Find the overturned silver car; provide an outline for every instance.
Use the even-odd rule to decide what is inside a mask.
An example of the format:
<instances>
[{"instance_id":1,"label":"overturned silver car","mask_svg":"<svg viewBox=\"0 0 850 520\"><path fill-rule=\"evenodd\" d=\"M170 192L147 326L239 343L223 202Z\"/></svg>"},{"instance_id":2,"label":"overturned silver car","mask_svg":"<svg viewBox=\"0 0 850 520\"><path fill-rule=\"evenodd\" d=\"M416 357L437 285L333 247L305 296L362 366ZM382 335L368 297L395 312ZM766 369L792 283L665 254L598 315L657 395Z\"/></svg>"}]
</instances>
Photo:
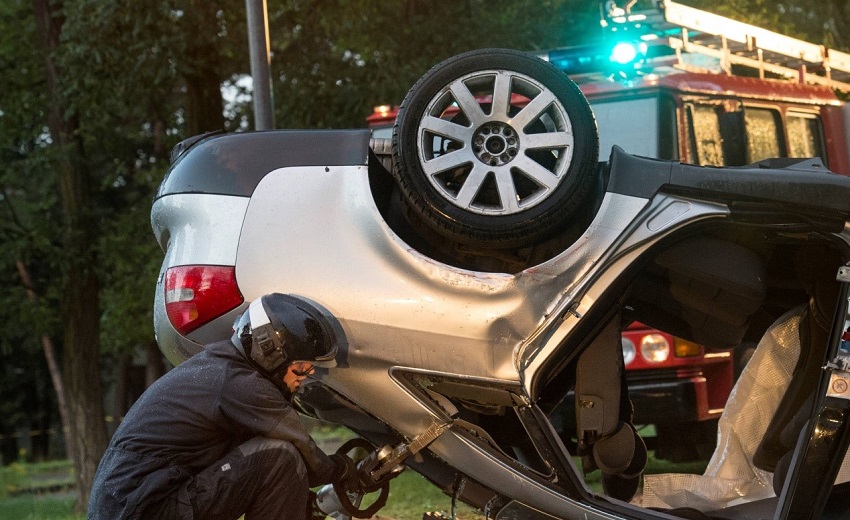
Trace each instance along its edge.
<instances>
[{"instance_id":1,"label":"overturned silver car","mask_svg":"<svg viewBox=\"0 0 850 520\"><path fill-rule=\"evenodd\" d=\"M392 140L371 140L368 130L280 131L202 136L182 144L153 204L152 225L165 256L154 302L157 342L171 362L178 363L212 341L230 337L232 322L251 300L270 292L294 293L314 301L334 317L346 341L335 368L320 372L300 393L303 413L346 426L375 445L400 443L440 424L440 435L406 464L448 493L495 518L847 518L850 501L850 469L844 462L850 438L850 353L847 349L850 242L850 178L830 173L819 159L777 159L737 168L709 168L633 156L616 147L600 163L594 116L576 85L550 65L522 52L490 49L460 55L437 66L413 86L400 111ZM723 412L715 454L703 474L648 474L648 450L639 425L634 425L624 376L621 330L634 320L715 349L733 349L744 342L760 342Z\"/></svg>"}]
</instances>

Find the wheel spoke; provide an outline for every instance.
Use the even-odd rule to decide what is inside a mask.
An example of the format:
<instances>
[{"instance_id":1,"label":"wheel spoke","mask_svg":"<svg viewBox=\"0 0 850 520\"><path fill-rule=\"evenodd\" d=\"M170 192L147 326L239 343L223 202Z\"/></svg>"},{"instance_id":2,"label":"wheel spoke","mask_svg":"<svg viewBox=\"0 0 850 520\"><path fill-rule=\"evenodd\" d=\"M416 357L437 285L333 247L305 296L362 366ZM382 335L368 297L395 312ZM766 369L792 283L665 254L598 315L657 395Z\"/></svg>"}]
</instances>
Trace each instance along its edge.
<instances>
[{"instance_id":1,"label":"wheel spoke","mask_svg":"<svg viewBox=\"0 0 850 520\"><path fill-rule=\"evenodd\" d=\"M430 160L421 162L423 170L427 175L432 176L453 168L461 166L472 161L474 157L468 152L468 148L464 148L459 150L453 151Z\"/></svg>"},{"instance_id":2,"label":"wheel spoke","mask_svg":"<svg viewBox=\"0 0 850 520\"><path fill-rule=\"evenodd\" d=\"M496 181L500 199L501 199L503 212L511 214L517 212L519 208L516 189L509 168L503 167L497 169L495 173Z\"/></svg>"},{"instance_id":3,"label":"wheel spoke","mask_svg":"<svg viewBox=\"0 0 850 520\"><path fill-rule=\"evenodd\" d=\"M551 132L547 133L529 134L522 135L522 146L527 149L550 149L570 147L573 137L571 133L567 132Z\"/></svg>"},{"instance_id":4,"label":"wheel spoke","mask_svg":"<svg viewBox=\"0 0 850 520\"><path fill-rule=\"evenodd\" d=\"M543 90L524 107L511 121L512 126L519 131L522 132L527 125L541 116L552 103L556 102L556 98L552 92L548 90Z\"/></svg>"},{"instance_id":5,"label":"wheel spoke","mask_svg":"<svg viewBox=\"0 0 850 520\"><path fill-rule=\"evenodd\" d=\"M462 81L457 80L449 87L459 107L469 119L473 127L477 126L485 120L485 115L474 96Z\"/></svg>"},{"instance_id":6,"label":"wheel spoke","mask_svg":"<svg viewBox=\"0 0 850 520\"><path fill-rule=\"evenodd\" d=\"M511 77L506 71L498 71L495 76L492 101L491 106L492 118L502 120L507 118L508 109L510 101L511 87Z\"/></svg>"},{"instance_id":7,"label":"wheel spoke","mask_svg":"<svg viewBox=\"0 0 850 520\"><path fill-rule=\"evenodd\" d=\"M556 187L559 181L558 177L550 171L535 161L527 157L519 157L514 161L513 166L521 171L527 176L548 189L552 189Z\"/></svg>"},{"instance_id":8,"label":"wheel spoke","mask_svg":"<svg viewBox=\"0 0 850 520\"><path fill-rule=\"evenodd\" d=\"M422 121L421 125L421 129L458 141L467 142L471 137L471 129L449 121L432 116L425 116Z\"/></svg>"},{"instance_id":9,"label":"wheel spoke","mask_svg":"<svg viewBox=\"0 0 850 520\"><path fill-rule=\"evenodd\" d=\"M466 209L470 207L475 197L478 193L487 176L488 169L481 165L476 165L470 172L459 191L455 202L461 207Z\"/></svg>"}]
</instances>

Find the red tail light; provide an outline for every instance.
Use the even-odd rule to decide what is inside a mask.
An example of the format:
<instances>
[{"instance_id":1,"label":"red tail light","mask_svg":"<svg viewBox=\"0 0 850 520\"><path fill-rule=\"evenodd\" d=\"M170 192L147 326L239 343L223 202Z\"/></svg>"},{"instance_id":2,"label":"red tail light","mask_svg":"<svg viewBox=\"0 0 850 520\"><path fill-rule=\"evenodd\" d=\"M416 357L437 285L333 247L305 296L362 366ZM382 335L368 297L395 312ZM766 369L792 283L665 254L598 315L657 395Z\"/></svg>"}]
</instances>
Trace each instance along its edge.
<instances>
[{"instance_id":1,"label":"red tail light","mask_svg":"<svg viewBox=\"0 0 850 520\"><path fill-rule=\"evenodd\" d=\"M244 300L236 284L235 266L224 266L197 265L173 267L167 270L165 277L165 301L166 311L170 321L179 333L185 335L203 325L240 305Z\"/></svg>"}]
</instances>

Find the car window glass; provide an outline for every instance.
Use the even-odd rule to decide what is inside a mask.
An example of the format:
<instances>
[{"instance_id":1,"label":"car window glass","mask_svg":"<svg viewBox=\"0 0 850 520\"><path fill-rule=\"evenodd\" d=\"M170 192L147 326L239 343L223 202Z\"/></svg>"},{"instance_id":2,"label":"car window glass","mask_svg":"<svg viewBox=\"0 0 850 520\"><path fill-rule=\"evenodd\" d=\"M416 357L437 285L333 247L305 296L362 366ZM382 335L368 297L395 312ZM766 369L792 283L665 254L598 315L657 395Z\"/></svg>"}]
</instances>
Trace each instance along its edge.
<instances>
[{"instance_id":1,"label":"car window glass","mask_svg":"<svg viewBox=\"0 0 850 520\"><path fill-rule=\"evenodd\" d=\"M597 122L599 133L599 148L600 160L607 160L613 146L617 145L623 148L627 153L650 157L658 157L659 116L658 118L659 102L657 97L648 98L590 103Z\"/></svg>"},{"instance_id":2,"label":"car window glass","mask_svg":"<svg viewBox=\"0 0 850 520\"><path fill-rule=\"evenodd\" d=\"M720 123L720 106L705 104L693 104L687 106L688 130L688 160L696 164L710 166L720 166L724 164Z\"/></svg>"},{"instance_id":3,"label":"car window glass","mask_svg":"<svg viewBox=\"0 0 850 520\"><path fill-rule=\"evenodd\" d=\"M782 149L780 139L780 122L779 113L775 110L771 109L747 107L744 113L747 138L747 162L752 163L768 158L781 157L785 156Z\"/></svg>"},{"instance_id":4,"label":"car window glass","mask_svg":"<svg viewBox=\"0 0 850 520\"><path fill-rule=\"evenodd\" d=\"M820 120L815 114L793 113L788 113L786 117L788 139L789 157L824 157L820 130L821 126Z\"/></svg>"}]
</instances>

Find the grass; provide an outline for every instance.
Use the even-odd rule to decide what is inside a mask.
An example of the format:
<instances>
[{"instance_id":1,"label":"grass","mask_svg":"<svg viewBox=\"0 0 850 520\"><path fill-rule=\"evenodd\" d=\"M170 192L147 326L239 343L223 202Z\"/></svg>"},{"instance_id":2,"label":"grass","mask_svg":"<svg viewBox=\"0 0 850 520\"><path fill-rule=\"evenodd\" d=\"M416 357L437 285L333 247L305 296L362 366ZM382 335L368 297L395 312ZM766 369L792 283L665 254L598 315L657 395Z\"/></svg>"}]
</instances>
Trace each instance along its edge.
<instances>
[{"instance_id":1,"label":"grass","mask_svg":"<svg viewBox=\"0 0 850 520\"><path fill-rule=\"evenodd\" d=\"M86 515L74 515L73 510L75 495L71 490L74 483L70 461L56 461L47 463L25 464L16 463L0 469L0 519L41 520L82 520ZM451 514L451 498L413 471L408 470L392 481L387 505L376 515L381 518L399 520L420 520L424 512L440 512L447 515ZM646 470L646 474L669 473L702 473L706 466L706 462L678 463L655 459L651 451ZM328 452L332 451L352 434L347 430L314 424L311 433L319 444ZM461 520L482 520L484 515L462 503L457 503L456 517ZM585 480L592 491L601 492L600 471L595 471L585 476ZM576 466L581 467L580 460L576 459Z\"/></svg>"},{"instance_id":2,"label":"grass","mask_svg":"<svg viewBox=\"0 0 850 520\"><path fill-rule=\"evenodd\" d=\"M73 510L75 497L74 493L28 494L13 496L8 492L7 483L11 483L14 489L22 489L27 479L21 475L39 476L39 469L49 469L51 473L55 468L38 465L18 465L12 467L0 468L0 481L5 485L0 493L0 518L22 520L84 520L86 515L74 515ZM380 517L398 520L420 520L425 511L439 511L449 514L451 509L451 499L415 472L408 470L392 481L388 503L378 514ZM457 507L457 517L461 520L476 520L484 517L470 507L459 503ZM57 464L68 469L68 462Z\"/></svg>"},{"instance_id":3,"label":"grass","mask_svg":"<svg viewBox=\"0 0 850 520\"><path fill-rule=\"evenodd\" d=\"M0 518L27 520L83 520L86 516L72 514L76 496L71 490L74 484L70 461L65 460L30 464L14 463L8 466L0 468Z\"/></svg>"},{"instance_id":4,"label":"grass","mask_svg":"<svg viewBox=\"0 0 850 520\"><path fill-rule=\"evenodd\" d=\"M398 477L392 481L387 505L377 515L381 517L402 520L421 520L423 513L436 511L451 514L451 498L418 474L407 469ZM465 520L484 519L483 515L476 510L458 501L456 512L457 519Z\"/></svg>"},{"instance_id":5,"label":"grass","mask_svg":"<svg viewBox=\"0 0 850 520\"><path fill-rule=\"evenodd\" d=\"M76 496L72 494L64 493L49 495L24 495L0 500L0 518L22 520L85 520L86 516L73 514L73 507Z\"/></svg>"},{"instance_id":6,"label":"grass","mask_svg":"<svg viewBox=\"0 0 850 520\"><path fill-rule=\"evenodd\" d=\"M55 461L29 464L17 462L5 467L0 468L0 499L10 498L22 494L42 494L66 491L75 485L70 462L66 460Z\"/></svg>"},{"instance_id":7,"label":"grass","mask_svg":"<svg viewBox=\"0 0 850 520\"><path fill-rule=\"evenodd\" d=\"M0 469L0 483L4 486L0 490L0 518L22 520L84 520L86 515L74 515L73 510L75 497L73 493L35 492L43 482L49 482L52 478L43 477L53 475L64 467L70 476L69 462L65 461L59 463L24 465L17 464ZM387 505L378 513L378 517L399 520L420 520L424 512L437 511L449 515L451 511L451 498L413 471L408 470L392 481ZM686 472L701 473L706 463L673 464L650 456L647 468L647 473ZM457 503L456 517L461 520L480 520L484 517L476 510L462 503ZM596 471L585 477L590 488L601 493L600 473ZM21 489L27 489L29 493L17 494Z\"/></svg>"}]
</instances>

